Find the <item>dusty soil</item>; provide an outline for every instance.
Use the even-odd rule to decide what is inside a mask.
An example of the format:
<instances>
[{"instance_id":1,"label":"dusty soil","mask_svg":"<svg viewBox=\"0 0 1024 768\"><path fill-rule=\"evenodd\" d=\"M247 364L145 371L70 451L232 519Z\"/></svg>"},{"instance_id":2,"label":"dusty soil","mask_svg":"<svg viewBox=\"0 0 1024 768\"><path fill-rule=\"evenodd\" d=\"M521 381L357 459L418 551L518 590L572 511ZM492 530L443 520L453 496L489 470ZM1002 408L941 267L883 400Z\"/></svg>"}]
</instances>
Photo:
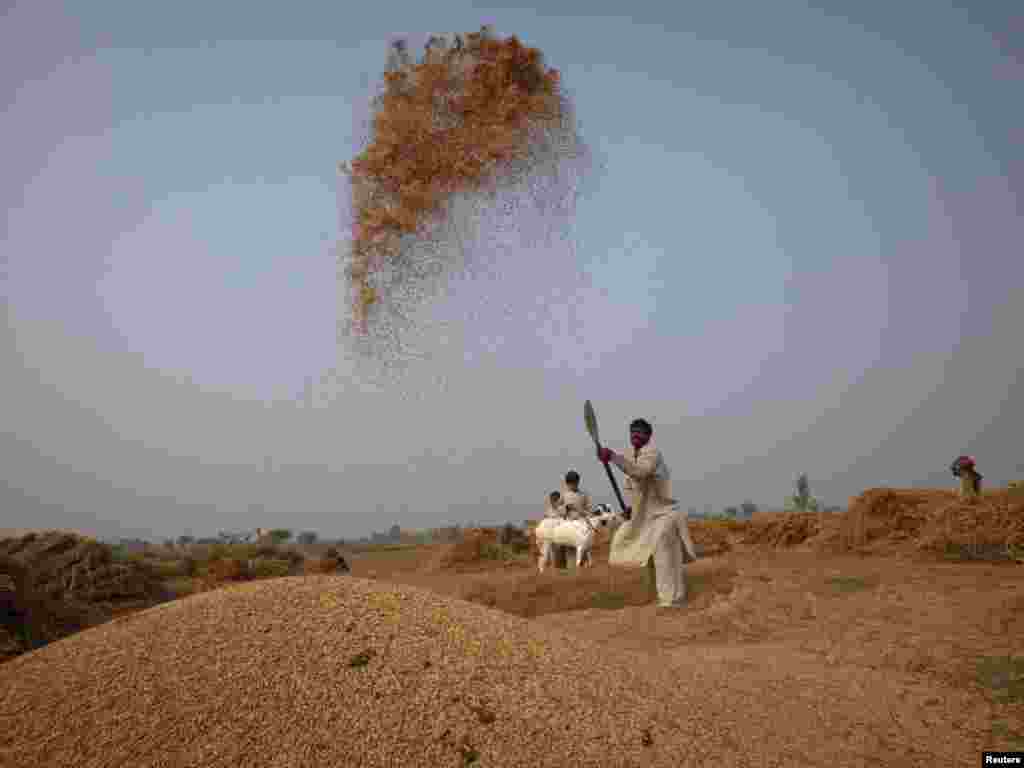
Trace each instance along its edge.
<instances>
[{"instance_id":1,"label":"dusty soil","mask_svg":"<svg viewBox=\"0 0 1024 768\"><path fill-rule=\"evenodd\" d=\"M841 745L839 765L910 765L914 759L938 760L945 765L974 765L983 749L1024 749L1024 567L1006 558L993 563L938 560L899 532L894 540L876 535L860 553L828 554L842 532L843 519L809 514L749 526L736 526L726 552L689 566L690 604L680 612L655 609L641 573L607 568L598 556L594 568L537 575L525 559L479 571L438 572L436 547L363 554L353 560L353 574L422 587L492 606L580 639L634 655L637 665L671 686L692 686L695 679L729 701L727 716L736 729L738 746L800 739L796 732L817 732L822 744ZM809 750L798 754L801 765L825 764L825 756ZM918 530L927 530L925 514Z\"/></svg>"},{"instance_id":2,"label":"dusty soil","mask_svg":"<svg viewBox=\"0 0 1024 768\"><path fill-rule=\"evenodd\" d=\"M19 735L0 739L0 763L34 740L33 727L57 729L47 746L52 764L167 764L188 753L198 765L221 765L244 756L240 744L217 741L204 749L174 717L186 750L155 728L167 715L153 698L153 729L138 723L110 740L112 750L75 754L89 746L60 724L75 714L40 698L33 723L23 718L29 690L58 684L92 708L111 707L104 729L122 721L115 702L131 700L133 679L177 697L193 718L268 718L275 702L294 700L299 672L321 699L311 711L326 713L348 701L388 723L387 692L407 685L412 673L381 666L368 689L349 690L344 674L320 692L318 666L298 660L325 644L317 665L348 653L346 642L383 643L391 656L438 670L428 645L406 646L393 621L419 637L432 610L461 616L457 635L466 648L505 642L532 649L515 687L500 660L460 662L458 653L443 662L447 676L422 678L418 695L441 701L450 690L464 703L443 706L436 723L420 733L403 714L401 732L377 733L363 765L386 765L398 755L430 755L437 765L702 765L710 759L721 765L977 765L982 749L1024 749L1024 569L1014 556L1022 511L1017 500L996 494L980 504L963 504L946 492L873 489L854 500L848 515L779 515L744 524L691 526L706 556L688 567L689 603L683 610L656 610L642 572L607 567L607 541L597 542L594 567L537 574L534 554L497 546L493 536L472 534L458 545L396 547L346 554L353 576L313 576L237 585L151 609L24 655L0 667L0 730ZM363 749L345 735L322 713L317 725L335 733L308 744L284 731L247 758L250 764L316 764L339 749ZM343 638L301 607L319 594L335 594L332 610L359 611L342 597L367 591L371 605L388 602L389 617L347 619ZM222 670L223 695L251 702L238 713L220 712L202 697L203 664ZM159 680L168 652L188 680ZM86 656L113 672L84 680ZM474 715L480 707L499 714L500 730ZM273 620L263 628L245 628L266 612ZM376 651L354 665L375 669ZM244 677L253 696L229 687ZM134 741L151 743L140 763ZM464 719L448 710L468 706ZM552 748L537 752L539 738ZM81 729L100 726L93 717Z\"/></svg>"}]
</instances>

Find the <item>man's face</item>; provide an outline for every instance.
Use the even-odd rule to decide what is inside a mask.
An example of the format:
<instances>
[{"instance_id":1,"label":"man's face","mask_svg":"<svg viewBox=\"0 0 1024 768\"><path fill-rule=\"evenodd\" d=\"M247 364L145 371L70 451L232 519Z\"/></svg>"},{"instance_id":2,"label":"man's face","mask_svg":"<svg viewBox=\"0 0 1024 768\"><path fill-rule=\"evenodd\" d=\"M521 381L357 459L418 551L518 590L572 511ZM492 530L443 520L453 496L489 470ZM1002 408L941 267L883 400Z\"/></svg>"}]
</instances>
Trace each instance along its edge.
<instances>
[{"instance_id":1,"label":"man's face","mask_svg":"<svg viewBox=\"0 0 1024 768\"><path fill-rule=\"evenodd\" d=\"M630 435L630 441L633 447L636 449L642 448L649 441L650 437L645 431L639 430L631 430Z\"/></svg>"}]
</instances>

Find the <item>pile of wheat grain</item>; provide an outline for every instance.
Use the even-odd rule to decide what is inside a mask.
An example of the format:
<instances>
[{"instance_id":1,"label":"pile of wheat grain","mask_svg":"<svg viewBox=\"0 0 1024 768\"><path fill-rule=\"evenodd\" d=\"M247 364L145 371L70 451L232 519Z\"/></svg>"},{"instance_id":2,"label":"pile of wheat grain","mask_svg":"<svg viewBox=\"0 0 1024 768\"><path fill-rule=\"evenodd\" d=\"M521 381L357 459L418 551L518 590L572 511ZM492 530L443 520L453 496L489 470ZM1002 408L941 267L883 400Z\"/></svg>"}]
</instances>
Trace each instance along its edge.
<instances>
[{"instance_id":1,"label":"pile of wheat grain","mask_svg":"<svg viewBox=\"0 0 1024 768\"><path fill-rule=\"evenodd\" d=\"M701 713L697 691L682 700L679 686L665 686L631 669L632 658L486 608L409 587L384 587L378 582L334 576L313 576L244 583L183 599L119 619L7 662L0 677L0 765L31 766L269 766L665 766L728 764L741 747L711 712Z\"/></svg>"}]
</instances>

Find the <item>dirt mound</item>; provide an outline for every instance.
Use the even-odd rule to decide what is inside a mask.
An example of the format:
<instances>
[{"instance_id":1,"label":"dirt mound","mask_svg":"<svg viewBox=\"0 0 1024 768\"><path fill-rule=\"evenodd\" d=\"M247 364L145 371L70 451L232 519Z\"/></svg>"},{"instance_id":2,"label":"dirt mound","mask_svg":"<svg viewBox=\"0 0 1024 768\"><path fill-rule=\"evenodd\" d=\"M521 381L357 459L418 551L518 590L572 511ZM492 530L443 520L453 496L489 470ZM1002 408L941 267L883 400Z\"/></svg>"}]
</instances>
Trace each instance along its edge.
<instances>
[{"instance_id":1,"label":"dirt mound","mask_svg":"<svg viewBox=\"0 0 1024 768\"><path fill-rule=\"evenodd\" d=\"M847 548L876 549L902 545L918 551L951 555L961 559L1007 560L1020 558L1024 553L1024 499L1015 489L998 489L986 491L977 499L962 501L956 491L939 489L899 489L877 488L868 490L853 499L843 521L842 538Z\"/></svg>"},{"instance_id":2,"label":"dirt mound","mask_svg":"<svg viewBox=\"0 0 1024 768\"><path fill-rule=\"evenodd\" d=\"M158 576L140 562L116 562L109 546L71 533L54 531L28 534L18 538L0 540L0 623L4 628L0 640L0 658L7 658L105 621L122 612L150 606L169 597Z\"/></svg>"},{"instance_id":3,"label":"dirt mound","mask_svg":"<svg viewBox=\"0 0 1024 768\"><path fill-rule=\"evenodd\" d=\"M734 728L716 711L702 713L700 694L683 685L670 686L638 669L635 657L486 608L411 587L388 587L362 578L311 576L241 584L177 601L95 629L11 661L11 674L0 675L0 710L7 712L0 764L71 766L109 764L141 766L168 765L425 765L562 766L571 753L574 766L681 766L736 761L743 749L735 740ZM693 712L682 729L665 712Z\"/></svg>"}]
</instances>

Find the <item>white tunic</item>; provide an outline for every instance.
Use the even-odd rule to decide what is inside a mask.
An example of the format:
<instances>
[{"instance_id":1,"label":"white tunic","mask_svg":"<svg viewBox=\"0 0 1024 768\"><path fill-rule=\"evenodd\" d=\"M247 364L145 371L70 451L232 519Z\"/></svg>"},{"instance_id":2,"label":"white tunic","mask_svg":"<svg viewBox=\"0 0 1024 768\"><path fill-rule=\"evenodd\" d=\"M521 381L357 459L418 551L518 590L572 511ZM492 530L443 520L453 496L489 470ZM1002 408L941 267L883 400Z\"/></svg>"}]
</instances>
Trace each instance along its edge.
<instances>
[{"instance_id":1,"label":"white tunic","mask_svg":"<svg viewBox=\"0 0 1024 768\"><path fill-rule=\"evenodd\" d=\"M678 536L682 543L685 555L694 560L696 556L686 522L686 513L679 509L678 501L672 497L670 473L661 453L651 441L637 451L630 446L629 455L616 454L612 462L627 475L624 486L631 499L632 513L631 519L620 526L612 541L609 559L610 564L628 567L644 567L655 553L659 543L665 536Z\"/></svg>"}]
</instances>

